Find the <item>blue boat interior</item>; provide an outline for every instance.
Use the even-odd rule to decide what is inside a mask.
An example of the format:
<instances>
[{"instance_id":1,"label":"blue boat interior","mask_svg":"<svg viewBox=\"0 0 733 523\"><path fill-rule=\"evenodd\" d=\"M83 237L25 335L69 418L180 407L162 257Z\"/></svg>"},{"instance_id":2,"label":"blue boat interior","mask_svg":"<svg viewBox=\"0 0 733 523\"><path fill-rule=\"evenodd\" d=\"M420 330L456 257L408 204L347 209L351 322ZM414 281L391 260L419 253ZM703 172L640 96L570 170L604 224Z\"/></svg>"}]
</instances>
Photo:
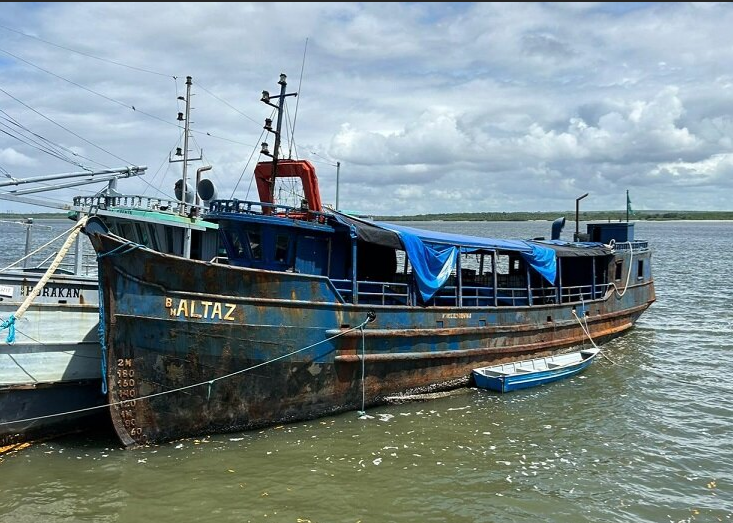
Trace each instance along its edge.
<instances>
[{"instance_id":1,"label":"blue boat interior","mask_svg":"<svg viewBox=\"0 0 733 523\"><path fill-rule=\"evenodd\" d=\"M205 218L217 223L230 265L329 277L341 302L380 305L475 307L498 306L519 306L588 301L601 298L609 291L614 281L626 279L629 258L614 256L622 247L633 253L636 279L651 279L648 257L638 255L648 250L646 243L633 240L633 223L610 223L588 224L582 241L570 242L557 239L514 240L443 233L372 220L335 211L322 212L319 202L304 200L300 208L235 199L211 201ZM308 161L288 161L292 171L299 163L314 171Z\"/></svg>"}]
</instances>

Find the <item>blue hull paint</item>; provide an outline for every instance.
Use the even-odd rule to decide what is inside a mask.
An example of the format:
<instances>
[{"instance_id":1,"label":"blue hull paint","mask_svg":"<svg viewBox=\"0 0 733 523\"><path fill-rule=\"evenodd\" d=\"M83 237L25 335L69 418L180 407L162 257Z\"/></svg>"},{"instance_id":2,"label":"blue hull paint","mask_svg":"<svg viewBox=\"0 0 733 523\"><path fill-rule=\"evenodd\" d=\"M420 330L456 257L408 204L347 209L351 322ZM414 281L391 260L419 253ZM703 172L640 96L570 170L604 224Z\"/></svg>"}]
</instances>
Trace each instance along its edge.
<instances>
[{"instance_id":1,"label":"blue hull paint","mask_svg":"<svg viewBox=\"0 0 733 523\"><path fill-rule=\"evenodd\" d=\"M10 445L37 440L42 440L103 427L109 428L108 408L103 408L107 400L106 395L101 393L101 380L74 381L9 387L0 387L0 446Z\"/></svg>"},{"instance_id":2,"label":"blue hull paint","mask_svg":"<svg viewBox=\"0 0 733 523\"><path fill-rule=\"evenodd\" d=\"M613 240L629 244L628 257L596 239L609 225L588 225L589 242L490 239L412 229L354 217L322 207L314 165L306 160L279 159L279 141L287 81L280 75L280 96L264 91L262 101L276 110L276 120L267 119L265 129L276 136L273 153L262 150L272 161L259 162L253 171L260 201L211 200L204 217L216 223L227 254L226 265L164 255L124 241L92 223L86 229L99 256L103 324L112 420L123 445L161 443L184 437L251 429L379 405L394 395L446 390L469 384L472 368L551 354L582 344L589 336L598 342L627 332L655 298L650 266L651 252L645 242L630 242L633 236L613 232ZM305 197L297 209L277 204L274 197L277 178L300 179ZM620 293L617 283L623 275L626 283Z\"/></svg>"},{"instance_id":3,"label":"blue hull paint","mask_svg":"<svg viewBox=\"0 0 733 523\"><path fill-rule=\"evenodd\" d=\"M159 394L152 398L111 408L114 427L125 446L165 442L184 437L247 430L379 405L394 394L428 392L469 385L472 369L503 361L515 361L529 355L545 355L580 344L586 337L572 314L574 304L557 304L539 307L453 307L401 307L342 303L327 277L234 267L193 261L140 249L129 253L101 258L100 269L103 277L106 342L108 354L108 382L111 403ZM654 299L652 283L630 288L622 300L610 295L592 304L595 315L588 320L588 327L597 343L626 332ZM97 235L92 238L98 251L111 252L121 244L112 237ZM376 312L376 320L361 330L348 330L364 322L370 310ZM207 381L251 368L255 370L214 381L210 387ZM179 392L170 392L196 384L204 384ZM207 302L222 303L219 310Z\"/></svg>"}]
</instances>

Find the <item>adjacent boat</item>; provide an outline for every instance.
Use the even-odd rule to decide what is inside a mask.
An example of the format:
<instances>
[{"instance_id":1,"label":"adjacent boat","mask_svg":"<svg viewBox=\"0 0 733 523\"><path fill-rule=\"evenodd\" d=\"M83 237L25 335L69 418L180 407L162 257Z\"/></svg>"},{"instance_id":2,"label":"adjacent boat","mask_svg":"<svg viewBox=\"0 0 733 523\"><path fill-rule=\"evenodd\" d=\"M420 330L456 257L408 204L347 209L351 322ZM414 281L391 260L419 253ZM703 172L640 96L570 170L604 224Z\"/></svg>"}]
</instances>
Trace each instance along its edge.
<instances>
[{"instance_id":1,"label":"adjacent boat","mask_svg":"<svg viewBox=\"0 0 733 523\"><path fill-rule=\"evenodd\" d=\"M87 264L81 264L75 271L75 259L82 260L83 248L70 257L63 266L48 274L48 264L0 272L0 318L8 329L0 340L0 446L9 445L86 430L93 424L108 422L107 410L97 408L107 402L102 353L99 338L99 292L96 260L92 271ZM139 196L104 195L75 198L72 218L80 219L93 208L95 216L128 240L167 253L175 253L182 256L187 249L190 257L215 261L220 256L217 226L196 216L181 215L179 202ZM30 298L33 291L43 278L47 278L20 318L18 312Z\"/></svg>"},{"instance_id":2,"label":"adjacent boat","mask_svg":"<svg viewBox=\"0 0 733 523\"><path fill-rule=\"evenodd\" d=\"M594 347L573 352L501 364L474 369L472 373L475 384L478 388L493 390L502 393L536 386L552 382L575 375L589 366L600 351L599 347Z\"/></svg>"},{"instance_id":3,"label":"adjacent boat","mask_svg":"<svg viewBox=\"0 0 733 523\"><path fill-rule=\"evenodd\" d=\"M43 251L23 267L0 270L0 322L5 330L0 340L0 447L82 431L101 425L109 427L105 373L105 363L99 337L99 285L96 260L90 246L76 240L66 256L58 257L56 251ZM183 195L184 177L176 185L176 199L171 199L121 194L116 189L116 178L144 173L145 167L127 168L99 173L111 184L105 191L95 196L76 197L70 205L60 207L69 212L69 217L79 222L91 213L113 231L130 241L166 253L210 261L217 261L221 255L216 224L201 219L199 201L194 202L191 189ZM4 182L0 185L16 185L31 181L44 183L43 191L69 186L68 178L90 179L90 172L83 172ZM216 193L209 180L201 180L204 203ZM15 199L16 192L0 193L0 198ZM198 183L202 173L211 167L198 168L196 175ZM27 237L26 250L30 252L33 242ZM52 267L50 261L57 257L60 265ZM67 232L76 233L82 224L78 224ZM46 202L22 200L39 206ZM189 161L186 152L182 161L185 167ZM85 259L85 254L92 256L92 266ZM186 119L186 136L190 133ZM99 181L99 177L83 183ZM26 188L22 194L32 192Z\"/></svg>"},{"instance_id":4,"label":"adjacent boat","mask_svg":"<svg viewBox=\"0 0 733 523\"><path fill-rule=\"evenodd\" d=\"M217 223L230 265L216 264L169 255L131 243L92 219L85 229L98 255L111 417L117 433L125 446L160 443L180 438L244 430L370 407L396 395L447 390L468 384L474 368L534 357L550 356L591 339L599 343L628 331L655 299L649 244L633 238L633 223L588 224L586 242L560 241L559 233L550 240L510 240L441 233L358 218L322 207L315 169L308 161L278 158L286 79L281 75L279 96L263 92L263 101L277 109L277 129L268 118L264 128L275 135L275 148L271 154L265 142L262 150L273 160L259 163L254 170L260 201L215 200L205 218ZM280 178L302 179L304 199L301 206L289 207L274 203L275 183Z\"/></svg>"}]
</instances>

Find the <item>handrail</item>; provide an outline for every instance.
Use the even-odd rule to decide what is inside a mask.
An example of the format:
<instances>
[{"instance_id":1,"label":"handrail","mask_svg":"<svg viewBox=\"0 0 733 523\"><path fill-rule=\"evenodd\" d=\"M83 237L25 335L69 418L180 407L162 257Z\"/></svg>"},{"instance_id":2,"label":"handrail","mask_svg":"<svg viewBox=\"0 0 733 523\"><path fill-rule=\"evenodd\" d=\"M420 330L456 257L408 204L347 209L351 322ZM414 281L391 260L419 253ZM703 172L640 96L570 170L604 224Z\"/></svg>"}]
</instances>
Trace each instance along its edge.
<instances>
[{"instance_id":1,"label":"handrail","mask_svg":"<svg viewBox=\"0 0 733 523\"><path fill-rule=\"evenodd\" d=\"M312 210L305 208L300 208L279 204L275 204L263 202L233 199L229 200L214 200L209 203L209 208L207 214L242 214L249 215L253 214L260 215L274 215L281 217L299 219L307 218L310 221L316 221L323 222L327 214L322 212ZM265 212L266 209L271 212Z\"/></svg>"},{"instance_id":2,"label":"handrail","mask_svg":"<svg viewBox=\"0 0 733 523\"><path fill-rule=\"evenodd\" d=\"M96 196L76 196L73 200L74 206L78 207L87 208L96 207L106 209L117 207L143 208L150 210L175 210L181 204L176 200L136 195L98 195Z\"/></svg>"},{"instance_id":3,"label":"handrail","mask_svg":"<svg viewBox=\"0 0 733 523\"><path fill-rule=\"evenodd\" d=\"M620 242L615 243L614 248L617 251L627 251L632 250L633 252L640 251L649 250L648 244L649 244L648 240L630 240L632 241Z\"/></svg>"},{"instance_id":4,"label":"handrail","mask_svg":"<svg viewBox=\"0 0 733 523\"><path fill-rule=\"evenodd\" d=\"M558 289L554 287L533 287L529 290L525 287L504 287L464 286L462 290L461 302L463 307L483 307L494 306L495 300L498 306L525 306L530 303L536 306L558 303ZM360 279L357 283L358 302L363 304L386 305L411 305L410 284L397 282L364 281ZM602 298L608 290L611 284L589 285L568 286L561 288L560 303L583 303ZM449 285L441 288L426 304L433 306L458 306L457 286ZM343 302L352 302L352 280L343 279L330 279Z\"/></svg>"}]
</instances>

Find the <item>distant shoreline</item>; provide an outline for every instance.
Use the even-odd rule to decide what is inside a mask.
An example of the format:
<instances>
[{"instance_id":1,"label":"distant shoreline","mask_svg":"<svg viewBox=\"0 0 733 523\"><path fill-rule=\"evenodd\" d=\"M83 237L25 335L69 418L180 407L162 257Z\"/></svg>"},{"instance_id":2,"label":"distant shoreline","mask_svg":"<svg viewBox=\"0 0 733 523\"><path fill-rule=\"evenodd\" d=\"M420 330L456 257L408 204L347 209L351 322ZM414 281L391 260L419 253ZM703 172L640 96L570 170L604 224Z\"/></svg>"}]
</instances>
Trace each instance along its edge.
<instances>
[{"instance_id":1,"label":"distant shoreline","mask_svg":"<svg viewBox=\"0 0 733 523\"><path fill-rule=\"evenodd\" d=\"M474 213L444 213L394 216L384 215L373 215L374 219L382 221L551 221L564 217L568 221L575 221L575 211L558 211L556 212L496 212ZM674 211L655 210L651 211L636 211L629 215L629 221L666 221L697 220L718 221L733 220L733 211ZM627 217L625 212L615 211L580 211L579 216L580 221L625 221ZM22 220L26 218L41 219L68 219L67 213L0 213L0 220Z\"/></svg>"},{"instance_id":2,"label":"distant shoreline","mask_svg":"<svg viewBox=\"0 0 733 523\"><path fill-rule=\"evenodd\" d=\"M556 212L508 212L464 213L428 214L406 216L375 216L374 219L382 221L552 221L563 217L568 221L575 221L575 211L558 211ZM658 211L635 211L628 216L629 221L664 221L697 220L718 221L733 220L733 211ZM581 211L578 216L580 221L626 221L627 217L626 212L612 211Z\"/></svg>"}]
</instances>

